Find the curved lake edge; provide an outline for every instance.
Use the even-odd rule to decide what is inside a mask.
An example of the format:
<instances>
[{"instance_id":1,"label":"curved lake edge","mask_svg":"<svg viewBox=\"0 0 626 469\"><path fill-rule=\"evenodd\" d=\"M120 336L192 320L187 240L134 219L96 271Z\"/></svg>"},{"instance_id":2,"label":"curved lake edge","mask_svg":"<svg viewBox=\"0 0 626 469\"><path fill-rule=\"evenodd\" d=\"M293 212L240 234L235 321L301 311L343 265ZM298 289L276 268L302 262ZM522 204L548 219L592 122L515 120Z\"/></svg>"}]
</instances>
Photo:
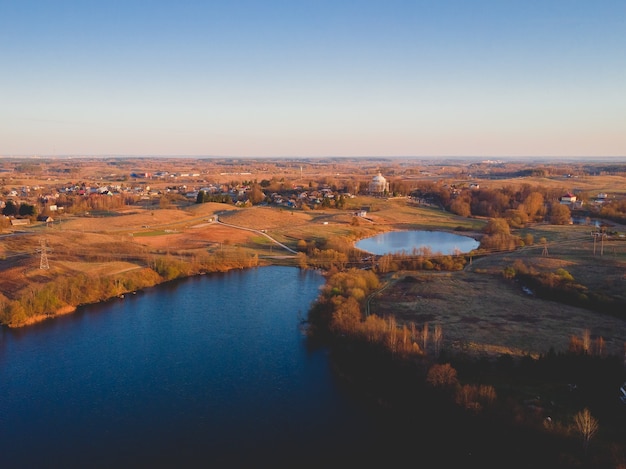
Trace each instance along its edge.
<instances>
[{"instance_id":1,"label":"curved lake edge","mask_svg":"<svg viewBox=\"0 0 626 469\"><path fill-rule=\"evenodd\" d=\"M354 242L353 247L369 255L376 256L381 256L389 254L396 255L409 255L417 250L427 251L425 255L433 255L437 256L446 255L466 255L479 248L480 244L477 233L469 232L462 234L458 231L438 229L408 228L394 229L389 230L359 239ZM461 250L458 252L444 252L438 249L431 248L430 245L423 244L419 246L414 246L410 249L403 248L396 250L386 249L386 252L375 252L359 247L359 243L366 244L364 241L388 238L398 234L414 234L426 233L434 235L439 234L452 238L458 238L460 241L473 246L471 249Z\"/></svg>"}]
</instances>

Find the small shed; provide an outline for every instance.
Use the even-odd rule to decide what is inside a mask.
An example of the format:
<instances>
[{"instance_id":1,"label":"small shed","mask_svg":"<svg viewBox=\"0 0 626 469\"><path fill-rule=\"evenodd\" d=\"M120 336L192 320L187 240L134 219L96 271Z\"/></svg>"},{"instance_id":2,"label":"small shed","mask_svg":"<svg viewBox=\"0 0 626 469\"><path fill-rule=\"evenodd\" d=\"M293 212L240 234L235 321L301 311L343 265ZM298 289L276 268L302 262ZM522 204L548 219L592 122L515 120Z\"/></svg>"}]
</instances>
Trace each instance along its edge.
<instances>
[{"instance_id":1,"label":"small shed","mask_svg":"<svg viewBox=\"0 0 626 469\"><path fill-rule=\"evenodd\" d=\"M12 218L11 221L11 225L14 226L18 226L29 225L30 223L30 219L26 218L24 219Z\"/></svg>"}]
</instances>

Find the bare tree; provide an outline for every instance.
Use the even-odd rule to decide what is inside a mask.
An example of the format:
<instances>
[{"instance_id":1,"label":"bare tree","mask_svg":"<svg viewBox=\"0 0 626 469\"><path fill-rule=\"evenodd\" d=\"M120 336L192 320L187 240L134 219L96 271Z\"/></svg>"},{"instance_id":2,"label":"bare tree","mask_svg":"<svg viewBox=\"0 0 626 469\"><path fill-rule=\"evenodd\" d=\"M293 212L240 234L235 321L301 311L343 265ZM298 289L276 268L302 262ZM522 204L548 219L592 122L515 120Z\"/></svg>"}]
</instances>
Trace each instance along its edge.
<instances>
[{"instance_id":1,"label":"bare tree","mask_svg":"<svg viewBox=\"0 0 626 469\"><path fill-rule=\"evenodd\" d=\"M437 324L434 328L434 338L435 352L436 356L438 356L440 352L441 345L442 339L442 329L441 325Z\"/></svg>"},{"instance_id":2,"label":"bare tree","mask_svg":"<svg viewBox=\"0 0 626 469\"><path fill-rule=\"evenodd\" d=\"M605 340L601 336L596 339L595 344L595 354L598 356L603 356L605 352Z\"/></svg>"},{"instance_id":3,"label":"bare tree","mask_svg":"<svg viewBox=\"0 0 626 469\"><path fill-rule=\"evenodd\" d=\"M583 448L586 454L590 440L595 436L595 435L599 429L599 422L591 414L587 407L585 409L577 413L574 417L574 422L577 430L581 436L583 441Z\"/></svg>"},{"instance_id":4,"label":"bare tree","mask_svg":"<svg viewBox=\"0 0 626 469\"><path fill-rule=\"evenodd\" d=\"M417 340L417 330L416 326L414 322L411 322L410 325L410 335L411 341L413 341Z\"/></svg>"},{"instance_id":5,"label":"bare tree","mask_svg":"<svg viewBox=\"0 0 626 469\"><path fill-rule=\"evenodd\" d=\"M398 340L397 325L395 317L391 316L388 319L388 346L392 353L395 353L397 350Z\"/></svg>"},{"instance_id":6,"label":"bare tree","mask_svg":"<svg viewBox=\"0 0 626 469\"><path fill-rule=\"evenodd\" d=\"M585 354L588 354L590 351L591 338L590 337L590 330L586 328L583 332L583 350Z\"/></svg>"}]
</instances>

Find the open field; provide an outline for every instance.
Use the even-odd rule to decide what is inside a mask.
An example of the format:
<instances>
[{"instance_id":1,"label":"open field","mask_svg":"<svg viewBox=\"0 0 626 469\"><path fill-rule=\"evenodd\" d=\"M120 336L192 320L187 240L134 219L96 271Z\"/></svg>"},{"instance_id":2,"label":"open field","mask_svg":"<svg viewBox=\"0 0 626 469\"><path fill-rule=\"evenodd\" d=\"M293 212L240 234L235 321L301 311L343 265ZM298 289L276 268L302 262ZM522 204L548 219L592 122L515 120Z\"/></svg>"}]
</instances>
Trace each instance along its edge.
<instances>
[{"instance_id":1,"label":"open field","mask_svg":"<svg viewBox=\"0 0 626 469\"><path fill-rule=\"evenodd\" d=\"M430 329L437 325L442 327L444 348L489 356L495 356L505 353L515 356L546 354L551 347L558 352L567 351L570 337L583 337L585 329L589 330L592 340L600 336L606 341L606 353L621 355L626 341L626 324L622 319L551 301L542 300L524 292L520 286L498 276L470 271L434 274L417 272L405 272L397 274L393 284L371 302L371 312L383 316L394 315L401 324L415 323L421 329L426 323ZM626 289L626 281L621 282Z\"/></svg>"}]
</instances>

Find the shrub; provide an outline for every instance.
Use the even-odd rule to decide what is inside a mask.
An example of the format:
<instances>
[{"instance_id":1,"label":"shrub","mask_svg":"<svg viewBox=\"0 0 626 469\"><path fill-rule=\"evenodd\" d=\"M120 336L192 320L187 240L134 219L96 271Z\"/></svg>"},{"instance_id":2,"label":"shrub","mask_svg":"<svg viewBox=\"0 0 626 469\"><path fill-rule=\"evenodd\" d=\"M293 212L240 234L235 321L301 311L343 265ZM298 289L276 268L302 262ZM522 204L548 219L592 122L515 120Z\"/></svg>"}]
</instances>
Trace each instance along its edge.
<instances>
[{"instance_id":1,"label":"shrub","mask_svg":"<svg viewBox=\"0 0 626 469\"><path fill-rule=\"evenodd\" d=\"M426 380L428 384L436 388L451 387L458 384L457 371L448 363L444 364L434 364L428 371Z\"/></svg>"}]
</instances>

